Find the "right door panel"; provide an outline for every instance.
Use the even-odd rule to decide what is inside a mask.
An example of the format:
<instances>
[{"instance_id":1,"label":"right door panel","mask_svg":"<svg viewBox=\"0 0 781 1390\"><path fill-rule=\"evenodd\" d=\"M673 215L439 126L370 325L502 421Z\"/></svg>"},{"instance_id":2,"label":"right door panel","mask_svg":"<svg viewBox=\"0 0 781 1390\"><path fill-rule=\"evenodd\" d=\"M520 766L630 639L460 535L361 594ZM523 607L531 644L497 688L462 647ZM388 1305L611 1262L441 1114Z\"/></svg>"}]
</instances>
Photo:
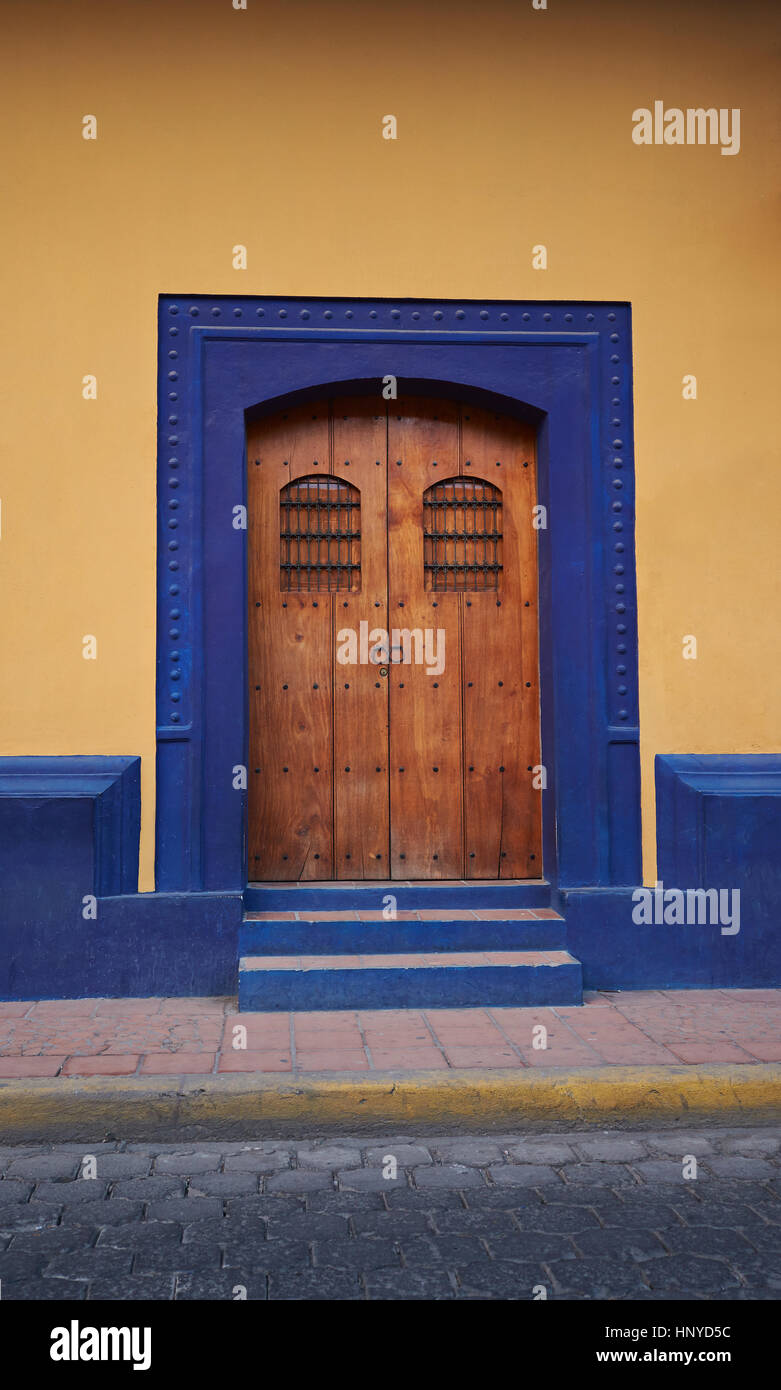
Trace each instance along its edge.
<instances>
[{"instance_id":1,"label":"right door panel","mask_svg":"<svg viewBox=\"0 0 781 1390\"><path fill-rule=\"evenodd\" d=\"M410 652L410 661L391 665L389 694L391 867L394 878L525 878L542 876L539 776L539 708L536 531L532 522L536 496L534 433L527 424L473 407L417 398L388 408L388 623L401 631L395 641ZM425 660L418 660L415 633L421 633Z\"/></svg>"},{"instance_id":2,"label":"right door panel","mask_svg":"<svg viewBox=\"0 0 781 1390\"><path fill-rule=\"evenodd\" d=\"M533 526L533 509L536 501L534 435L530 428L510 419L466 406L462 413L463 470L502 491L499 504L483 509L478 485L474 514L480 532L487 512L489 535L493 521L502 534L496 548L500 555L500 569L486 576L497 585L462 593L462 650L464 783L465 877L541 877L541 800L533 772L539 763L539 705L536 531ZM474 549L479 550L484 541L475 541ZM492 554L493 541L484 542Z\"/></svg>"}]
</instances>

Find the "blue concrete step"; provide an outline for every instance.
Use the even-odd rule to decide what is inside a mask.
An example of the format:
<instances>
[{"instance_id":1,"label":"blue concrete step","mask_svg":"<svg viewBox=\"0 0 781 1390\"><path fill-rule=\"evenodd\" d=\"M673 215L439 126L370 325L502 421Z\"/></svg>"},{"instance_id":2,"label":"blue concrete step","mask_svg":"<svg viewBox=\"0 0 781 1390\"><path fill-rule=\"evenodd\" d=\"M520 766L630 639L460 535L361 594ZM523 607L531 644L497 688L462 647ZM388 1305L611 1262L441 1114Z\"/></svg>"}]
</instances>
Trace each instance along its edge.
<instances>
[{"instance_id":1,"label":"blue concrete step","mask_svg":"<svg viewBox=\"0 0 781 1390\"><path fill-rule=\"evenodd\" d=\"M562 949L566 946L565 921L550 909L496 908L491 911L443 909L402 910L395 920L386 920L378 910L315 912L302 911L282 917L278 912L246 913L239 937L239 955L346 955L465 951L541 949Z\"/></svg>"},{"instance_id":2,"label":"blue concrete step","mask_svg":"<svg viewBox=\"0 0 781 1390\"><path fill-rule=\"evenodd\" d=\"M268 1011L551 1005L581 1004L582 1000L581 964L565 951L485 951L477 952L404 955L276 956L243 956L239 964L239 1010Z\"/></svg>"},{"instance_id":3,"label":"blue concrete step","mask_svg":"<svg viewBox=\"0 0 781 1390\"><path fill-rule=\"evenodd\" d=\"M383 899L390 895L395 897L398 909L496 907L520 908L550 906L551 886L544 880L487 880L407 882L399 880L392 882L326 882L249 884L244 893L245 911L309 911L383 909Z\"/></svg>"}]
</instances>

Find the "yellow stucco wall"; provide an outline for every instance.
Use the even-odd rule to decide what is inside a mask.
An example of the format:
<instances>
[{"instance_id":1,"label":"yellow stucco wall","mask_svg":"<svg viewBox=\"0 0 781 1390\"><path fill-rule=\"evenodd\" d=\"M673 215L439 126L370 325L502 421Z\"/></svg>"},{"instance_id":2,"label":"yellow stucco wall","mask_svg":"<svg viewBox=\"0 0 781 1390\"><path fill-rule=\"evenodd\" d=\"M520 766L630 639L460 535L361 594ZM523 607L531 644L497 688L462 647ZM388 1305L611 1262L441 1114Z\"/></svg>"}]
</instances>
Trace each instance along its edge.
<instances>
[{"instance_id":1,"label":"yellow stucco wall","mask_svg":"<svg viewBox=\"0 0 781 1390\"><path fill-rule=\"evenodd\" d=\"M141 888L153 887L154 815L156 299L163 292L630 300L634 315L641 719L646 882L654 876L653 753L778 751L781 655L778 640L781 479L777 459L777 283L774 279L773 173L778 153L774 3L550 0L545 12L522 0L248 0L245 12L225 0L6 0L0 8L6 46L3 126L12 195L3 217L2 507L0 645L0 751L4 754L139 753L144 757ZM741 153L722 157L718 147L638 147L631 141L632 111L660 99L668 106L741 108ZM682 400L683 374L698 375L698 400ZM531 247L547 245L549 269L532 270ZM381 139L381 117L398 117L398 140ZM232 269L231 247L248 246L248 270ZM97 375L98 400L82 399L82 377ZM698 637L698 660L681 659L685 634ZM81 138L86 113L98 117L98 140ZM86 633L98 637L98 660L81 657Z\"/></svg>"}]
</instances>

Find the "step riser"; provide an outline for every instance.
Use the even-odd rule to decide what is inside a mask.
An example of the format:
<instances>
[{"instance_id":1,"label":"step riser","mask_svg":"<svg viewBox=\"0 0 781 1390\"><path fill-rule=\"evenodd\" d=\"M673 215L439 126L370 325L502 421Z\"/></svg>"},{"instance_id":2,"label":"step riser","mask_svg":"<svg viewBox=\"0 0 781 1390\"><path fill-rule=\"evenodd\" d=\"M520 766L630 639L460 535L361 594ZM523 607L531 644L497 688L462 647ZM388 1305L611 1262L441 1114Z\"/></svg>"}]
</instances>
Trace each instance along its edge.
<instances>
[{"instance_id":1,"label":"step riser","mask_svg":"<svg viewBox=\"0 0 781 1390\"><path fill-rule=\"evenodd\" d=\"M400 910L413 910L421 908L451 909L547 907L551 905L551 889L549 883L509 884L497 883L453 884L445 882L411 886L402 884L378 887L369 883L349 887L316 885L309 887L248 887L244 894L245 911L325 911L382 910L384 897L393 894Z\"/></svg>"},{"instance_id":2,"label":"step riser","mask_svg":"<svg viewBox=\"0 0 781 1390\"><path fill-rule=\"evenodd\" d=\"M351 921L322 923L291 922L265 923L245 921L239 933L240 955L311 955L419 953L447 951L522 950L538 949L556 950L565 948L565 925L563 920L544 919L520 922L485 921L356 923Z\"/></svg>"},{"instance_id":3,"label":"step riser","mask_svg":"<svg viewBox=\"0 0 781 1390\"><path fill-rule=\"evenodd\" d=\"M239 971L239 1011L265 1011L464 1007L507 1007L573 1005L582 1003L582 977L579 963L569 965L509 966L473 966L462 968L340 969L296 971Z\"/></svg>"}]
</instances>

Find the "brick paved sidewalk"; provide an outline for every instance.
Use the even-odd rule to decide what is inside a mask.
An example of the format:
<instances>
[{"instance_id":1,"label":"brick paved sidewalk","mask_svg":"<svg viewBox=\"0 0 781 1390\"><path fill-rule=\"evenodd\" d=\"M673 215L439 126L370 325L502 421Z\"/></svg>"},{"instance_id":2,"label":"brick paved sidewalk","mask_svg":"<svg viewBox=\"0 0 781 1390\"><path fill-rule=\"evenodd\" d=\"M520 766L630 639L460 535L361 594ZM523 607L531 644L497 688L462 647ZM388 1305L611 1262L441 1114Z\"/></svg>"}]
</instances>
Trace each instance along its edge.
<instances>
[{"instance_id":1,"label":"brick paved sidewalk","mask_svg":"<svg viewBox=\"0 0 781 1390\"><path fill-rule=\"evenodd\" d=\"M0 1078L119 1076L200 1076L233 1073L428 1072L433 1070L559 1068L734 1063L756 1064L781 1061L781 990L718 990L587 993L583 1007L450 1009L237 1014L235 999L101 999L0 1003ZM547 1048L535 1049L533 1030L540 1024L547 1030Z\"/></svg>"}]
</instances>

